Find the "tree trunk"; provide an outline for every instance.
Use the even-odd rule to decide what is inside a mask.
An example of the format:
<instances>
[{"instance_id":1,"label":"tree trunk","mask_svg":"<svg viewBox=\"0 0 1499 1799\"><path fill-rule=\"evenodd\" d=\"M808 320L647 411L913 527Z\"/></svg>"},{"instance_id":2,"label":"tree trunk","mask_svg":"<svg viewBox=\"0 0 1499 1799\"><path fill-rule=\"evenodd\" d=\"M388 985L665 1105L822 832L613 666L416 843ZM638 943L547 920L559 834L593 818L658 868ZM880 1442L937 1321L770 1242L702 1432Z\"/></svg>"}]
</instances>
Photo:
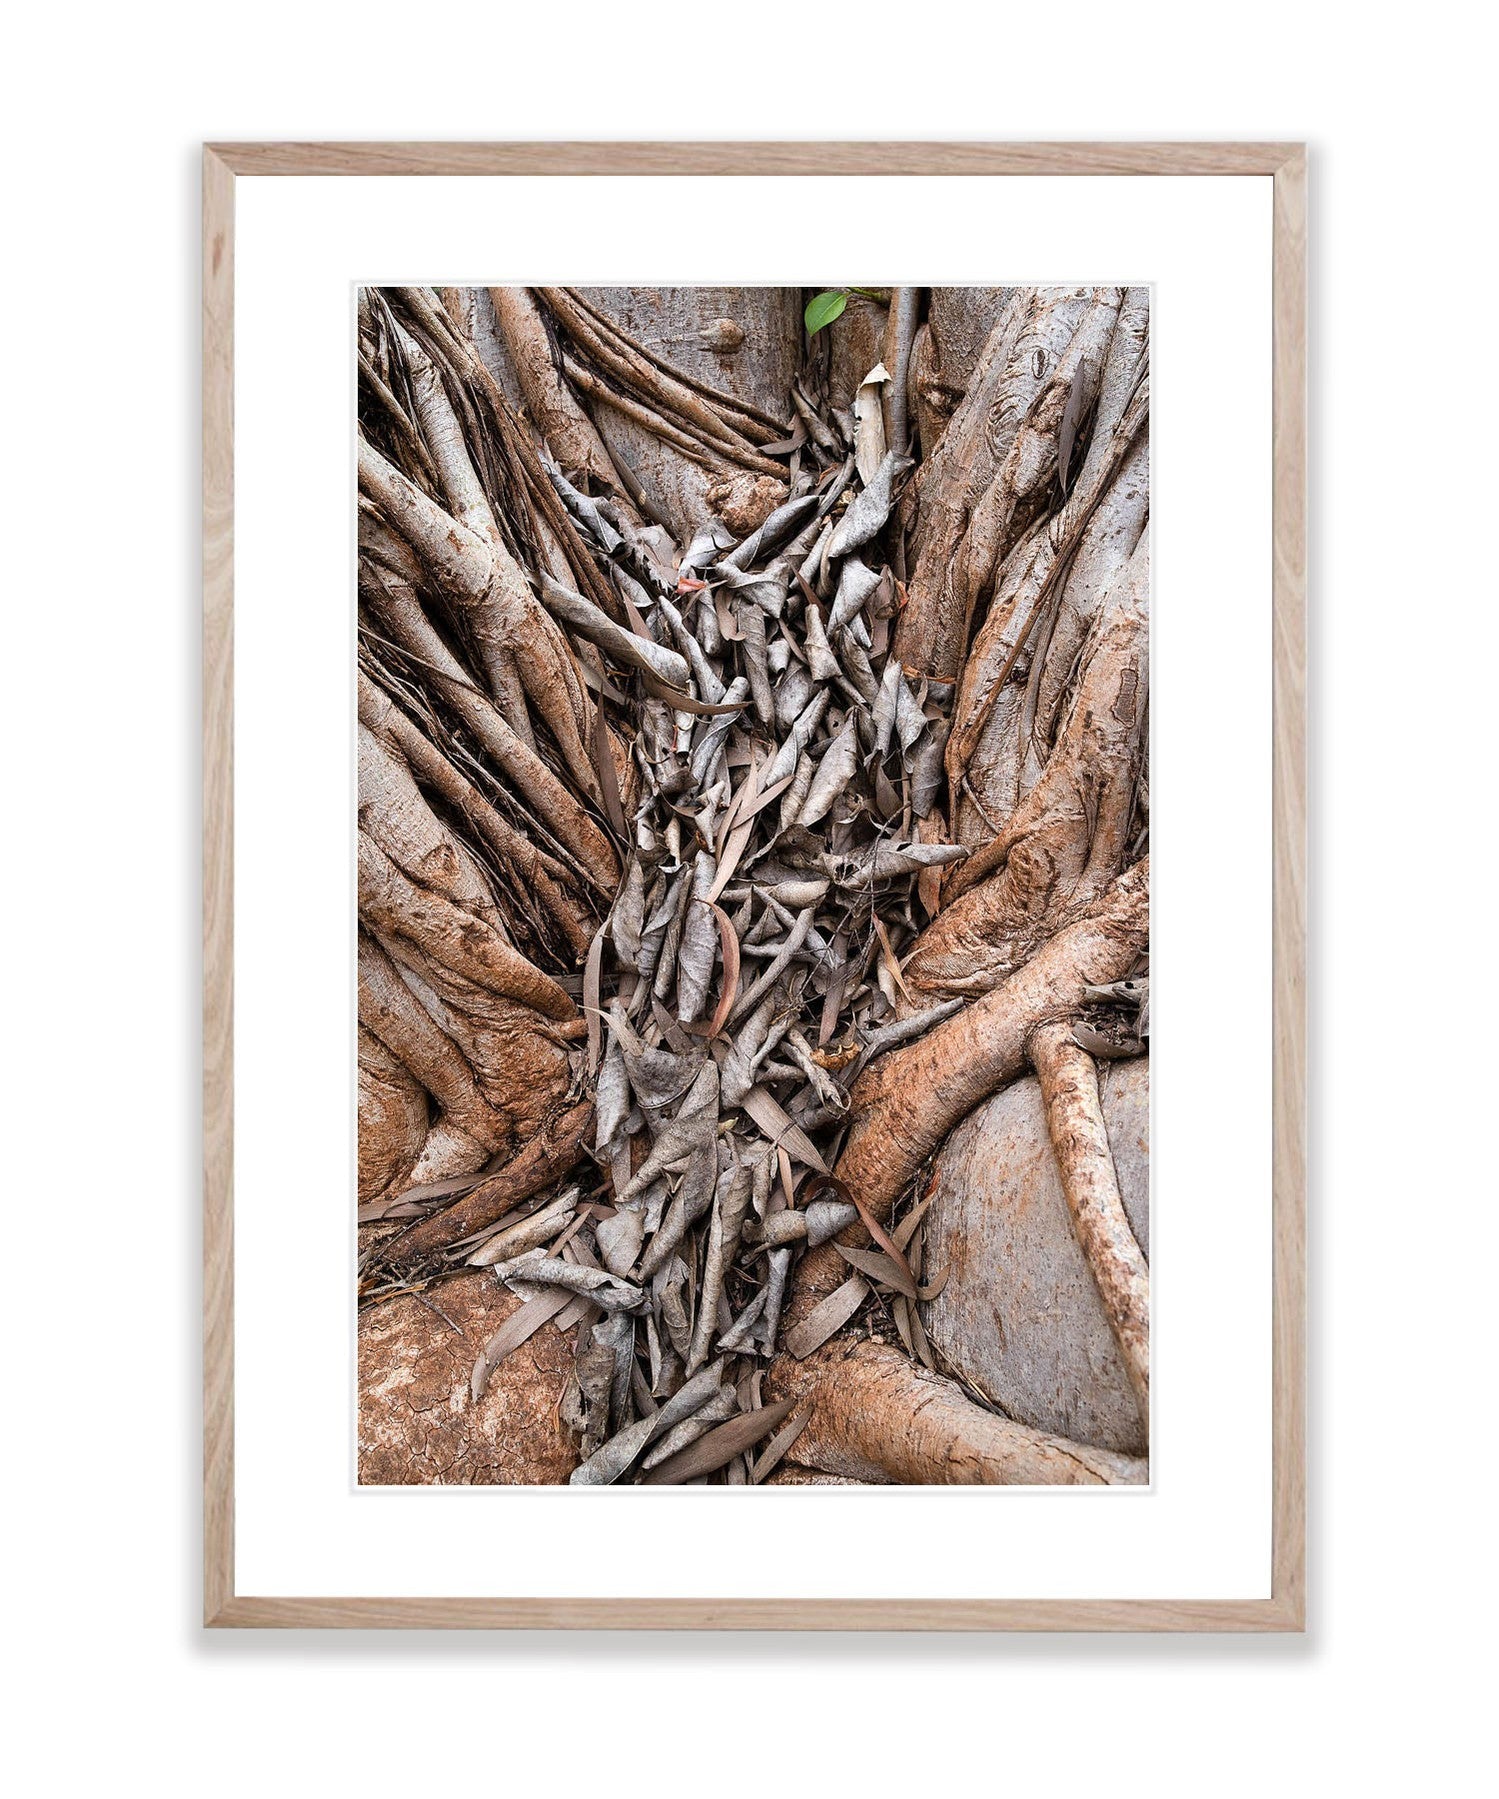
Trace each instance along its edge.
<instances>
[{"instance_id":1,"label":"tree trunk","mask_svg":"<svg viewBox=\"0 0 1499 1799\"><path fill-rule=\"evenodd\" d=\"M1148 293L1138 288L883 289L849 293L833 322L809 333L806 291L761 289L365 289L360 296L359 966L360 1480L376 1483L660 1480L1131 1483L1147 1478L1149 1354L1143 1049L1148 1035Z\"/></svg>"}]
</instances>

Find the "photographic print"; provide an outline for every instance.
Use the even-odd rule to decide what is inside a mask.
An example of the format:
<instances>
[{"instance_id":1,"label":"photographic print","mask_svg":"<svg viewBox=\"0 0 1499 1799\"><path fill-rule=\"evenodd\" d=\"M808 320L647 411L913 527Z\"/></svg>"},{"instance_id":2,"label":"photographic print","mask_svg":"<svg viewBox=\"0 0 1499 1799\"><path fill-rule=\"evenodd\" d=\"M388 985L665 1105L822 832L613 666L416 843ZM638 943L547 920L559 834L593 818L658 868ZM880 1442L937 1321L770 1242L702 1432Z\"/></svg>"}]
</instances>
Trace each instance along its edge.
<instances>
[{"instance_id":1,"label":"photographic print","mask_svg":"<svg viewBox=\"0 0 1499 1799\"><path fill-rule=\"evenodd\" d=\"M358 583L357 1467L361 1485L1139 1485L1149 1480L1149 289L1123 286L861 287L367 287L357 293Z\"/></svg>"}]
</instances>

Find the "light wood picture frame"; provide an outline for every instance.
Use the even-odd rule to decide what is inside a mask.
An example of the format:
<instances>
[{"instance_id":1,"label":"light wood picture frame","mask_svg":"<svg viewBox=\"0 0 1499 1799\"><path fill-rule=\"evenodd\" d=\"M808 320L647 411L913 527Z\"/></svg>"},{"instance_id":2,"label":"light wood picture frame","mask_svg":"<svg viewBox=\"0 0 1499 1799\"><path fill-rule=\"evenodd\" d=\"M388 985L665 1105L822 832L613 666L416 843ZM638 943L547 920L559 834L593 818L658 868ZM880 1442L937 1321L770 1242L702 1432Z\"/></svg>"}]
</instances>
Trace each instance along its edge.
<instances>
[{"instance_id":1,"label":"light wood picture frame","mask_svg":"<svg viewBox=\"0 0 1499 1799\"><path fill-rule=\"evenodd\" d=\"M227 143L204 147L203 188L203 1224L204 1624L215 1627L1297 1632L1305 1626L1306 147L1295 143ZM235 1581L233 1273L233 834L234 378L235 181L241 176L854 175L1249 176L1273 179L1273 1496L1270 1595L1267 1599L1078 1601L1069 1599L294 1598L241 1592Z\"/></svg>"}]
</instances>

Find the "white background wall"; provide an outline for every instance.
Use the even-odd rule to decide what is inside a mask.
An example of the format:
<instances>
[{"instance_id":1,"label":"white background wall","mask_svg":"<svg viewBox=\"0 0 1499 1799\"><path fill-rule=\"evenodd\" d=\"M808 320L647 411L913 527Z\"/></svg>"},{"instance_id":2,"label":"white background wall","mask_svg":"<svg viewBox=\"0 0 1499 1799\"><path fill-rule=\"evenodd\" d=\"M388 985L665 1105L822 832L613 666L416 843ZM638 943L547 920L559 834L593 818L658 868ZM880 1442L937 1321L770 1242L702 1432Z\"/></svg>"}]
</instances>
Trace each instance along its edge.
<instances>
[{"instance_id":1,"label":"white background wall","mask_svg":"<svg viewBox=\"0 0 1499 1799\"><path fill-rule=\"evenodd\" d=\"M1133 1794L1449 1790L1478 1772L1483 1606L1492 1606L1492 967L1492 707L1477 678L1494 667L1492 206L1491 67L1476 8L1363 9L1272 3L1222 14L1194 5L955 9L945 43L917 37L933 9L555 8L267 3L253 9L31 8L8 28L3 620L11 935L3 969L6 1115L21 1171L8 1182L3 1305L10 1699L37 1763L18 1790L68 1794L121 1784L171 1794L620 1785L626 1790L756 1790L1112 1788ZM197 1620L197 144L205 137L573 136L1308 137L1314 154L1312 1621L1305 1640L961 1640L203 1636Z\"/></svg>"}]
</instances>

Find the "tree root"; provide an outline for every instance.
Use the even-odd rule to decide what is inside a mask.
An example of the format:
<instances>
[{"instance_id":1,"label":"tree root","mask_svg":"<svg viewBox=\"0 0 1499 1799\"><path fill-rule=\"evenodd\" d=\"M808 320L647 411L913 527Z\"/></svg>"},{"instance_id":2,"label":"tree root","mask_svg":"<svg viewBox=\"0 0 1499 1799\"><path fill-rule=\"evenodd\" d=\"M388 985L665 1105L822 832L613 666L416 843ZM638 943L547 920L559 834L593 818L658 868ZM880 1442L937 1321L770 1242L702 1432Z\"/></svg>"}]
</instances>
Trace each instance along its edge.
<instances>
[{"instance_id":1,"label":"tree root","mask_svg":"<svg viewBox=\"0 0 1499 1799\"><path fill-rule=\"evenodd\" d=\"M1085 986L1125 978L1147 946L1149 926L1149 858L1122 874L1090 910L1060 931L1002 985L920 1039L879 1059L859 1080L853 1089L854 1123L836 1172L881 1221L947 1133L982 1100L1025 1070L1028 1064L1027 1039L1038 1024L1079 1010Z\"/></svg>"},{"instance_id":2,"label":"tree root","mask_svg":"<svg viewBox=\"0 0 1499 1799\"><path fill-rule=\"evenodd\" d=\"M490 287L489 291L499 327L531 418L541 436L565 469L588 477L598 491L618 492L620 484L602 439L559 372L546 327L531 291L522 287Z\"/></svg>"},{"instance_id":3,"label":"tree root","mask_svg":"<svg viewBox=\"0 0 1499 1799\"><path fill-rule=\"evenodd\" d=\"M466 1135L494 1153L505 1147L509 1134L506 1121L487 1101L463 1052L423 1007L377 939L362 927L358 945L359 1013L362 1028L379 1041L436 1100L444 1116Z\"/></svg>"},{"instance_id":4,"label":"tree root","mask_svg":"<svg viewBox=\"0 0 1499 1799\"><path fill-rule=\"evenodd\" d=\"M444 697L519 795L529 803L560 845L572 855L585 879L598 891L612 896L618 881L618 863L611 842L564 781L511 728L496 706L466 675L424 615L412 588L389 578L378 583L362 576L362 588L399 647L444 681Z\"/></svg>"},{"instance_id":5,"label":"tree root","mask_svg":"<svg viewBox=\"0 0 1499 1799\"><path fill-rule=\"evenodd\" d=\"M424 958L466 978L490 993L529 1007L549 1019L566 1022L578 1015L569 994L514 947L503 932L487 883L477 866L427 806L406 765L361 724L359 731L360 808L358 850L360 913L380 934L405 937L422 951Z\"/></svg>"},{"instance_id":6,"label":"tree root","mask_svg":"<svg viewBox=\"0 0 1499 1799\"><path fill-rule=\"evenodd\" d=\"M1075 1041L1065 1020L1041 1025L1030 1037L1029 1052L1041 1086L1050 1134L1076 1236L1094 1278L1145 1423L1149 1418L1149 1270L1126 1215L1104 1120L1095 1063Z\"/></svg>"},{"instance_id":7,"label":"tree root","mask_svg":"<svg viewBox=\"0 0 1499 1799\"><path fill-rule=\"evenodd\" d=\"M361 1023L358 1033L358 1086L359 1102L358 1165L358 1198L362 1204L392 1187L409 1183L410 1174L419 1159L428 1134L428 1103L426 1090L397 1056Z\"/></svg>"},{"instance_id":8,"label":"tree root","mask_svg":"<svg viewBox=\"0 0 1499 1799\"><path fill-rule=\"evenodd\" d=\"M614 387L588 367L569 357L563 357L563 369L572 384L598 404L610 406L661 441L710 471L719 472L738 460L715 442L702 435L678 427L641 401ZM766 473L777 466L758 456L749 466Z\"/></svg>"},{"instance_id":9,"label":"tree root","mask_svg":"<svg viewBox=\"0 0 1499 1799\"><path fill-rule=\"evenodd\" d=\"M909 957L905 972L909 984L926 992L979 994L1001 983L1066 912L1092 901L1123 865L1143 760L1148 673L1148 548L1138 545L1095 618L1069 720L1041 775L991 842L968 858L944 886L944 907Z\"/></svg>"},{"instance_id":10,"label":"tree root","mask_svg":"<svg viewBox=\"0 0 1499 1799\"><path fill-rule=\"evenodd\" d=\"M475 826L496 858L506 880L507 897L525 913L525 924L545 941L547 924L559 929L575 959L582 960L597 925L573 889L569 871L532 844L528 837L508 824L462 772L422 734L401 709L361 671L359 676L358 707L360 722L402 759L413 775Z\"/></svg>"},{"instance_id":11,"label":"tree root","mask_svg":"<svg viewBox=\"0 0 1499 1799\"><path fill-rule=\"evenodd\" d=\"M591 1099L576 1103L537 1132L511 1161L455 1204L424 1221L393 1244L393 1258L404 1264L430 1257L490 1225L570 1171L581 1158L586 1137L592 1129L594 1110Z\"/></svg>"},{"instance_id":12,"label":"tree root","mask_svg":"<svg viewBox=\"0 0 1499 1799\"><path fill-rule=\"evenodd\" d=\"M576 345L614 382L626 386L653 411L666 411L678 422L667 429L681 432L711 450L719 459L733 462L759 473L782 477L785 469L758 452L755 423L745 417L743 408L726 395L706 396L699 383L688 383L623 335L574 290L542 287L537 292ZM758 442L766 442L761 425Z\"/></svg>"},{"instance_id":13,"label":"tree root","mask_svg":"<svg viewBox=\"0 0 1499 1799\"><path fill-rule=\"evenodd\" d=\"M795 1449L798 1461L846 1478L916 1484L1091 1485L1144 1483L1149 1477L1145 1460L1086 1446L1014 1423L975 1403L952 1381L922 1369L894 1347L865 1342L850 1344L834 1341L800 1363L785 1353L772 1364L765 1383L768 1397L812 1400L811 1418Z\"/></svg>"},{"instance_id":14,"label":"tree root","mask_svg":"<svg viewBox=\"0 0 1499 1799\"><path fill-rule=\"evenodd\" d=\"M1063 424L1069 413L1087 412L1096 400L1099 376L1124 293L1117 288L1019 289L987 343L966 395L920 477L917 495L920 523L908 603L898 625L897 648L906 670L945 682L955 681L963 666L976 608L993 590L998 569L1056 477Z\"/></svg>"},{"instance_id":15,"label":"tree root","mask_svg":"<svg viewBox=\"0 0 1499 1799\"><path fill-rule=\"evenodd\" d=\"M652 1243L682 1258L640 1344L631 1320L593 1320L531 1367L520 1360L482 1397L460 1378L492 1313L493 1283L453 1277L472 1240L566 1176L586 1155L596 1109L580 1092L578 981L559 972L596 939L588 905L614 896L634 765L609 734L608 705L642 732L635 764L686 740L654 700L633 704L611 684L612 666L539 591L575 590L616 624L708 664L707 712L721 610L686 628L667 600L643 629L610 558L654 591L670 590L655 537L640 568L578 535L588 492L645 503L616 441L652 440L638 461L682 476L684 514L736 519L808 484L825 460L771 416L662 361L636 340L576 289L492 290L496 319L527 410L518 413L475 348L473 307L411 287L361 306L361 373L369 417L361 447L361 662L376 680L361 682L361 1087L370 1138L361 1184L389 1192L461 1169L496 1169L442 1211L385 1222L363 1258L367 1296L402 1296L361 1316L362 1479L559 1479L578 1452L557 1421L588 1429L602 1378L615 1421L647 1413L759 1290L759 1269L728 1266L751 1198L760 1226L800 1221L789 1154L778 1157L790 1215L771 1204L772 1157L753 1175L704 1150L707 1262L666 1213ZM1028 290L992 333L965 400L919 475L909 607L870 613L882 658L893 631L908 672L951 687L955 706L919 687L914 705L947 735L952 837L977 854L947 896L970 882L1000 900L1001 930L986 914L987 994L859 1075L837 1172L861 1204L844 1246L872 1235L904 1278L915 1309L911 1273L879 1224L959 1120L1035 1061L1070 1212L1143 1411L1148 1417L1148 1271L1124 1219L1091 1061L1065 1027L1092 988L1132 974L1148 940L1149 860L1118 873L1143 844L1144 583L1130 606L1109 585L1143 526L1144 488L1086 534L1089 498L1119 476L1126 448L1113 422L1139 390L1122 378L1146 342L1116 329L1124 290ZM1143 1483L1147 1462L1015 1422L887 1343L832 1337L827 1314L779 1356L777 1318L794 1327L848 1274L837 1246L815 1236L788 1284L793 1250L773 1247L760 1362L735 1379L739 1406L806 1407L795 1459L840 1479L921 1484ZM919 385L936 368L935 311L919 344L920 289L895 289L886 321L890 447L938 435ZM670 968L676 967L678 1019L698 1019L706 999L695 939L683 962L682 906L661 956L653 1013L679 1057L694 1049L671 1019ZM800 948L750 933L750 948L773 959L743 984L726 942L722 1021L737 1023ZM928 769L905 806L940 837L947 826L930 802L943 758L938 734ZM590 1227L624 1214L579 1206L579 1277L613 1239ZM880 985L899 1019L913 1001L884 928ZM969 658L969 635L1004 605L1014 629ZM824 1037L868 961L853 953L824 1019ZM619 1205L635 1198L629 1145L610 1159ZM941 960L946 913L904 965ZM537 1452L514 1463L492 1455L497 1431L506 1451L531 1432ZM580 985L590 1018L601 1001L595 954ZM982 837L960 818L961 792L976 785ZM907 548L898 531L888 553L895 582L905 581ZM827 452L835 441L809 405L805 431ZM669 1203L685 1212L692 1172ZM762 1078L786 1079L785 1050ZM828 810L807 802L804 829Z\"/></svg>"},{"instance_id":16,"label":"tree root","mask_svg":"<svg viewBox=\"0 0 1499 1799\"><path fill-rule=\"evenodd\" d=\"M907 456L910 438L909 419L910 366L913 342L916 334L920 291L913 287L897 287L893 292L887 323L884 360L891 375L884 392L886 439L888 448L898 456Z\"/></svg>"},{"instance_id":17,"label":"tree root","mask_svg":"<svg viewBox=\"0 0 1499 1799\"><path fill-rule=\"evenodd\" d=\"M367 443L360 442L359 467L361 489L413 549L437 586L468 618L496 699L503 706L510 697L512 730L528 702L551 733L564 764L578 789L592 800L598 797L597 777L586 745L593 728L593 707L565 636L533 595L522 572L499 541L489 539L447 514ZM472 471L465 459L462 465L471 483ZM474 504L488 507L481 494Z\"/></svg>"},{"instance_id":18,"label":"tree root","mask_svg":"<svg viewBox=\"0 0 1499 1799\"><path fill-rule=\"evenodd\" d=\"M512 410L500 386L471 341L448 315L434 307L426 290L419 288L395 289L428 353L448 368L456 385L467 380L492 429L491 449L504 473L507 523L518 514L529 523L557 579L569 580L614 617L623 617L613 586L603 577L545 476L534 441Z\"/></svg>"}]
</instances>

